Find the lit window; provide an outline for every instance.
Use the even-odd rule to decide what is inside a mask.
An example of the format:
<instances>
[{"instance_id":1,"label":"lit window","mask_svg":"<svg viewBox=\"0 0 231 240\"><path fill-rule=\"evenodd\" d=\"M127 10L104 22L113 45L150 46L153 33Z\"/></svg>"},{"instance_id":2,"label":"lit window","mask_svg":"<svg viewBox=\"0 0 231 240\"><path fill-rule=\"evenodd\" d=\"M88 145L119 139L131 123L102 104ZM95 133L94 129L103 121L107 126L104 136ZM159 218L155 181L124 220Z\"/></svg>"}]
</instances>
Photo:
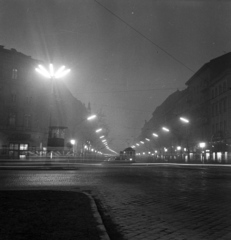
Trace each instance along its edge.
<instances>
[{"instance_id":1,"label":"lit window","mask_svg":"<svg viewBox=\"0 0 231 240\"><path fill-rule=\"evenodd\" d=\"M14 68L12 71L12 79L17 79L18 75L18 70Z\"/></svg>"},{"instance_id":2,"label":"lit window","mask_svg":"<svg viewBox=\"0 0 231 240\"><path fill-rule=\"evenodd\" d=\"M20 144L20 150L28 150L28 144Z\"/></svg>"}]
</instances>

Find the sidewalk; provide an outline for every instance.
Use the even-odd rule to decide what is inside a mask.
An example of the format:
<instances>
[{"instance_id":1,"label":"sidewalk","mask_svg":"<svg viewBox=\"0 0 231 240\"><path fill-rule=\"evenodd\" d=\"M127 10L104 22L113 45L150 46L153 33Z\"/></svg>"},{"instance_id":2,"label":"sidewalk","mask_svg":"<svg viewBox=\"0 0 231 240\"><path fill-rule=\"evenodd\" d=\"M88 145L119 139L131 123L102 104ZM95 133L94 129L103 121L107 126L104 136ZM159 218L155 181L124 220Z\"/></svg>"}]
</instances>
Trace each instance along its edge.
<instances>
[{"instance_id":1,"label":"sidewalk","mask_svg":"<svg viewBox=\"0 0 231 240\"><path fill-rule=\"evenodd\" d=\"M21 190L19 191L0 191L0 239L3 240L47 240L62 240L74 239L83 240L110 240L103 225L95 204L93 199L90 195L80 192L63 191L43 190Z\"/></svg>"}]
</instances>

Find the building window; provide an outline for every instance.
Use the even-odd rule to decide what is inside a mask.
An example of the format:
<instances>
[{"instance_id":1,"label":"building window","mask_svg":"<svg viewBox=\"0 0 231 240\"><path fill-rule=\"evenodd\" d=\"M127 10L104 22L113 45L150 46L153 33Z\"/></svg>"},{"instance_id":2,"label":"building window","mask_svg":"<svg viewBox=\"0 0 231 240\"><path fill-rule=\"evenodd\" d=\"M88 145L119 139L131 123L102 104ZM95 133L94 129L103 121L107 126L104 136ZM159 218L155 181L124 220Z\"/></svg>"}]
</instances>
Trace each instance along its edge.
<instances>
[{"instance_id":1,"label":"building window","mask_svg":"<svg viewBox=\"0 0 231 240\"><path fill-rule=\"evenodd\" d=\"M212 104L212 117L216 116L215 115L215 104Z\"/></svg>"},{"instance_id":2,"label":"building window","mask_svg":"<svg viewBox=\"0 0 231 240\"><path fill-rule=\"evenodd\" d=\"M14 68L12 71L12 79L17 79L18 75L18 70Z\"/></svg>"},{"instance_id":3,"label":"building window","mask_svg":"<svg viewBox=\"0 0 231 240\"><path fill-rule=\"evenodd\" d=\"M14 113L10 113L9 115L9 119L8 120L9 126L16 126L16 114Z\"/></svg>"},{"instance_id":4,"label":"building window","mask_svg":"<svg viewBox=\"0 0 231 240\"><path fill-rule=\"evenodd\" d=\"M2 145L2 154L5 155L7 154L7 145Z\"/></svg>"},{"instance_id":5,"label":"building window","mask_svg":"<svg viewBox=\"0 0 231 240\"><path fill-rule=\"evenodd\" d=\"M215 125L213 123L212 128L212 134L215 134Z\"/></svg>"},{"instance_id":6,"label":"building window","mask_svg":"<svg viewBox=\"0 0 231 240\"><path fill-rule=\"evenodd\" d=\"M27 104L31 104L32 102L32 97L27 96L26 98L26 102Z\"/></svg>"},{"instance_id":7,"label":"building window","mask_svg":"<svg viewBox=\"0 0 231 240\"><path fill-rule=\"evenodd\" d=\"M214 89L212 89L212 98L214 98Z\"/></svg>"},{"instance_id":8,"label":"building window","mask_svg":"<svg viewBox=\"0 0 231 240\"><path fill-rule=\"evenodd\" d=\"M222 100L220 100L219 103L219 114L222 114Z\"/></svg>"},{"instance_id":9,"label":"building window","mask_svg":"<svg viewBox=\"0 0 231 240\"><path fill-rule=\"evenodd\" d=\"M19 149L22 150L28 150L28 144L20 144L20 145Z\"/></svg>"},{"instance_id":10,"label":"building window","mask_svg":"<svg viewBox=\"0 0 231 240\"><path fill-rule=\"evenodd\" d=\"M217 86L215 89L215 97L217 97L218 93Z\"/></svg>"},{"instance_id":11,"label":"building window","mask_svg":"<svg viewBox=\"0 0 231 240\"><path fill-rule=\"evenodd\" d=\"M218 104L216 102L215 109L215 115L218 116Z\"/></svg>"},{"instance_id":12,"label":"building window","mask_svg":"<svg viewBox=\"0 0 231 240\"><path fill-rule=\"evenodd\" d=\"M225 119L224 124L224 132L226 132L227 128L227 124Z\"/></svg>"},{"instance_id":13,"label":"building window","mask_svg":"<svg viewBox=\"0 0 231 240\"><path fill-rule=\"evenodd\" d=\"M26 114L24 116L24 127L28 129L30 129L31 125L31 115L27 114Z\"/></svg>"},{"instance_id":14,"label":"building window","mask_svg":"<svg viewBox=\"0 0 231 240\"><path fill-rule=\"evenodd\" d=\"M16 102L16 94L12 93L11 96L11 102Z\"/></svg>"},{"instance_id":15,"label":"building window","mask_svg":"<svg viewBox=\"0 0 231 240\"><path fill-rule=\"evenodd\" d=\"M222 126L222 122L220 122L220 126L219 130L222 131L223 130Z\"/></svg>"},{"instance_id":16,"label":"building window","mask_svg":"<svg viewBox=\"0 0 231 240\"><path fill-rule=\"evenodd\" d=\"M227 98L224 98L223 101L223 111L226 112L227 108Z\"/></svg>"},{"instance_id":17,"label":"building window","mask_svg":"<svg viewBox=\"0 0 231 240\"><path fill-rule=\"evenodd\" d=\"M226 82L227 81L223 82L223 92L227 91L226 90Z\"/></svg>"},{"instance_id":18,"label":"building window","mask_svg":"<svg viewBox=\"0 0 231 240\"><path fill-rule=\"evenodd\" d=\"M220 83L219 88L219 95L222 94L222 85Z\"/></svg>"}]
</instances>

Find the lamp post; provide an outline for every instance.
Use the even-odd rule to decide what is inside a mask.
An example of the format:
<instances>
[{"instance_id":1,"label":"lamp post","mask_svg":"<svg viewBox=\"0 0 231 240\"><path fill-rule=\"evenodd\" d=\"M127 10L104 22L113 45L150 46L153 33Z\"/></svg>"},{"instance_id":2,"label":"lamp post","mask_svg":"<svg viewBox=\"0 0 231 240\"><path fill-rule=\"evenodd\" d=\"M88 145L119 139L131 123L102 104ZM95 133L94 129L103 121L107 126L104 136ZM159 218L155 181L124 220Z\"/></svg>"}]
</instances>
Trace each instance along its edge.
<instances>
[{"instance_id":1,"label":"lamp post","mask_svg":"<svg viewBox=\"0 0 231 240\"><path fill-rule=\"evenodd\" d=\"M76 144L75 146L76 142L76 140L75 139L71 139L70 142L72 146L73 156L75 156L75 151L76 149L75 148Z\"/></svg>"},{"instance_id":2,"label":"lamp post","mask_svg":"<svg viewBox=\"0 0 231 240\"><path fill-rule=\"evenodd\" d=\"M204 149L206 145L205 142L201 142L200 141L199 146L202 150L202 162L204 165L204 157L205 159Z\"/></svg>"},{"instance_id":3,"label":"lamp post","mask_svg":"<svg viewBox=\"0 0 231 240\"><path fill-rule=\"evenodd\" d=\"M66 69L65 66L61 66L56 72L54 69L53 64L49 64L49 69L47 70L44 66L40 65L38 65L38 66L35 70L44 77L50 79L51 81L51 91L50 106L49 115L50 113L49 120L49 125L48 142L48 146L52 145L53 147L53 143L49 143L49 141L51 138L52 132L51 134L52 128L52 107L54 95L54 80L57 79L64 77L64 76L70 72L70 69ZM52 152L51 150L50 158L52 159ZM64 138L63 140L63 146L64 144ZM64 127L62 130L64 131Z\"/></svg>"},{"instance_id":4,"label":"lamp post","mask_svg":"<svg viewBox=\"0 0 231 240\"><path fill-rule=\"evenodd\" d=\"M187 158L188 162L190 159L190 155L189 142L189 138L188 134L189 136L187 129L186 132L186 136L187 134L186 138L187 150L188 160ZM179 120L185 124L189 124L190 123L189 119L188 119L184 117L180 117Z\"/></svg>"}]
</instances>

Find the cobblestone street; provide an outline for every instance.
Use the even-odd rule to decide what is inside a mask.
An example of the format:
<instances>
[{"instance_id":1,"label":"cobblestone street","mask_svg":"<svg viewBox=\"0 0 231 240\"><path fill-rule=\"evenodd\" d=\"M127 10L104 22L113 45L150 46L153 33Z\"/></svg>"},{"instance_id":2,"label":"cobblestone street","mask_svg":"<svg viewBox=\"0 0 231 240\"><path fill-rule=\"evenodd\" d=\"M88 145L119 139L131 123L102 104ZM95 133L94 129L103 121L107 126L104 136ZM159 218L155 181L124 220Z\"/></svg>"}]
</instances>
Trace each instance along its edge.
<instances>
[{"instance_id":1,"label":"cobblestone street","mask_svg":"<svg viewBox=\"0 0 231 240\"><path fill-rule=\"evenodd\" d=\"M102 204L103 210L105 215L109 215L114 223L118 226L118 231L127 239L175 239L179 240L184 239L218 239L227 240L231 239L231 168L207 167L181 168L177 167L121 167L107 167L81 168L76 171L30 171L6 173L1 172L0 182L1 184L1 189L14 189L21 188L25 189L29 188L38 189L44 188L79 189L85 191L90 191L94 198ZM110 236L112 240L114 236Z\"/></svg>"}]
</instances>

